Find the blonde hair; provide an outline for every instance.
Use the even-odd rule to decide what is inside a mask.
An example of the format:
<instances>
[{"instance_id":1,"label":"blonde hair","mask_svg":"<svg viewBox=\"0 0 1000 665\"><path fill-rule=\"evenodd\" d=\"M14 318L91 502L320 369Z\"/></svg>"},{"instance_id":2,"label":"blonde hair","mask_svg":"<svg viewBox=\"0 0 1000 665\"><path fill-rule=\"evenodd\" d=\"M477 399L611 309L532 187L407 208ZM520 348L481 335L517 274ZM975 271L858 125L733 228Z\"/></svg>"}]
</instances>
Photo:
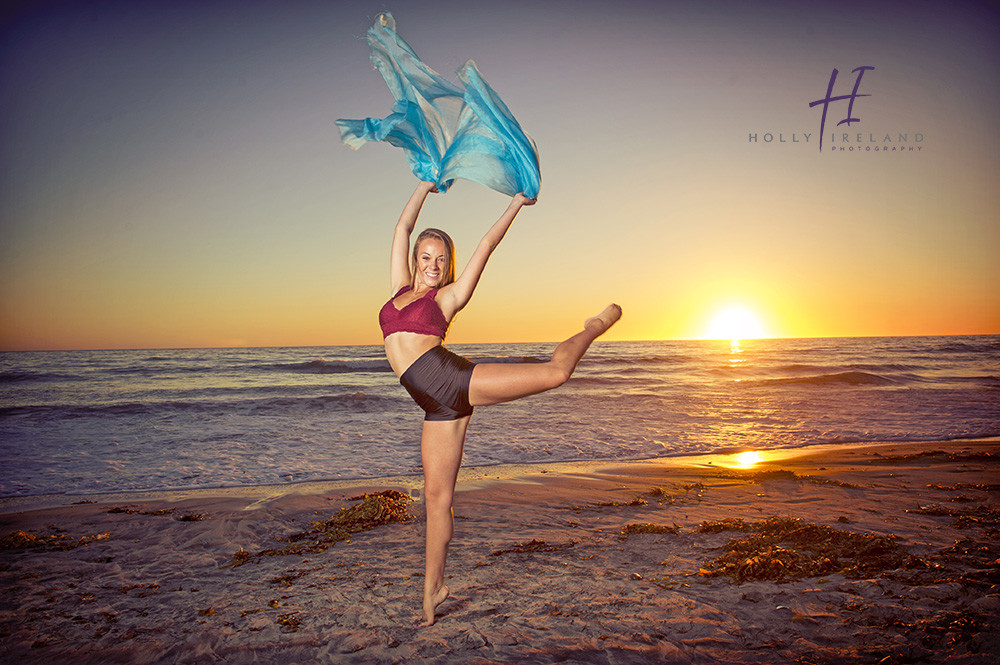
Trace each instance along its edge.
<instances>
[{"instance_id":1,"label":"blonde hair","mask_svg":"<svg viewBox=\"0 0 1000 665\"><path fill-rule=\"evenodd\" d=\"M455 250L453 241L447 233L438 229L432 228L427 228L418 235L414 243L411 258L411 288L415 288L417 276L418 254L419 247L422 241L429 238L437 239L444 243L447 263L444 278L441 283L441 287L455 282Z\"/></svg>"}]
</instances>

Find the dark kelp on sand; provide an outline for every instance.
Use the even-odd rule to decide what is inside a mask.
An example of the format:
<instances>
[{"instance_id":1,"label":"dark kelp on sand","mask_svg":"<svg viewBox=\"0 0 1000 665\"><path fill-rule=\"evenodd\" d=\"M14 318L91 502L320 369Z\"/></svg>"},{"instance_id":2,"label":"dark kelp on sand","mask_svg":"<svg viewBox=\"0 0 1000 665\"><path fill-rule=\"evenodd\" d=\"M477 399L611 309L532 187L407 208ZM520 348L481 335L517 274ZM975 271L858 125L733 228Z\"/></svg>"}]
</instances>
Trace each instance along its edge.
<instances>
[{"instance_id":1,"label":"dark kelp on sand","mask_svg":"<svg viewBox=\"0 0 1000 665\"><path fill-rule=\"evenodd\" d=\"M679 533L679 527L675 524L672 526L659 525L651 523L630 523L625 526L619 537L624 539L631 535L638 534L675 534Z\"/></svg>"},{"instance_id":2,"label":"dark kelp on sand","mask_svg":"<svg viewBox=\"0 0 1000 665\"><path fill-rule=\"evenodd\" d=\"M785 480L830 485L851 489L860 489L856 484L819 476L809 475L800 475L788 470L778 469L770 470L720 470L715 475L721 478L736 479L754 483L759 483L771 480Z\"/></svg>"},{"instance_id":3,"label":"dark kelp on sand","mask_svg":"<svg viewBox=\"0 0 1000 665\"><path fill-rule=\"evenodd\" d=\"M110 533L105 533L75 538L62 533L38 535L21 530L17 530L0 538L0 550L40 549L47 550L67 551L92 542L110 539Z\"/></svg>"},{"instance_id":4,"label":"dark kelp on sand","mask_svg":"<svg viewBox=\"0 0 1000 665\"><path fill-rule=\"evenodd\" d=\"M491 553L490 556L497 557L510 553L519 554L523 554L543 552L553 552L560 551L571 548L578 543L575 541L569 541L565 543L551 544L540 540L534 539L528 542L515 544L510 548L498 550Z\"/></svg>"},{"instance_id":5,"label":"dark kelp on sand","mask_svg":"<svg viewBox=\"0 0 1000 665\"><path fill-rule=\"evenodd\" d=\"M749 535L730 539L723 547L724 552L699 571L705 577L727 576L738 582L767 580L780 581L839 573L855 579L875 576L897 569L927 568L930 564L903 549L893 536L858 533L805 522L794 518L771 517L762 521L748 522L738 519L704 522L698 528L699 533L717 533L725 531L740 531Z\"/></svg>"},{"instance_id":6,"label":"dark kelp on sand","mask_svg":"<svg viewBox=\"0 0 1000 665\"><path fill-rule=\"evenodd\" d=\"M235 553L229 565L234 567L269 556L297 555L322 552L337 542L348 540L352 534L363 532L385 524L409 522L413 519L408 512L408 508L413 499L409 496L393 489L380 492L352 497L347 500L361 502L343 509L331 519L313 522L308 530L293 534L281 540L287 543L284 547L267 549L253 554L242 549Z\"/></svg>"}]
</instances>

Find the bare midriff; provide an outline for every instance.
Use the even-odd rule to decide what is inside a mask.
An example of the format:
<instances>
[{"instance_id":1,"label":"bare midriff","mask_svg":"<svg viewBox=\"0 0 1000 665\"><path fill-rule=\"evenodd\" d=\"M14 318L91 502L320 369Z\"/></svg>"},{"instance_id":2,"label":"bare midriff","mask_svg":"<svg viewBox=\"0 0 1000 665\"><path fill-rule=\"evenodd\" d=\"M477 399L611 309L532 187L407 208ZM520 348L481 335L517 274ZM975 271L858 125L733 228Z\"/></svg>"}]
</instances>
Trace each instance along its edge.
<instances>
[{"instance_id":1,"label":"bare midriff","mask_svg":"<svg viewBox=\"0 0 1000 665\"><path fill-rule=\"evenodd\" d=\"M395 332L384 339L386 357L397 376L401 376L418 358L432 348L442 343L442 338L437 336L408 332Z\"/></svg>"}]
</instances>

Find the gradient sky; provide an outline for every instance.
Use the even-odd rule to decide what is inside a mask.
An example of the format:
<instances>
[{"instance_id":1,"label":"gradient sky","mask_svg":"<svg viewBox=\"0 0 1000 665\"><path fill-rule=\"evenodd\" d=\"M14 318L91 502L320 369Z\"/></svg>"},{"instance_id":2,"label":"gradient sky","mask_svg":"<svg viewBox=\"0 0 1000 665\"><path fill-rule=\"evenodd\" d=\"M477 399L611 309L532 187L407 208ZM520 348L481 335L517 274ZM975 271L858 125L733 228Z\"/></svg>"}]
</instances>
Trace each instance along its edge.
<instances>
[{"instance_id":1,"label":"gradient sky","mask_svg":"<svg viewBox=\"0 0 1000 665\"><path fill-rule=\"evenodd\" d=\"M487 269L476 296L452 327L448 342L555 341L575 331L584 318L614 299L626 312L610 339L701 338L718 309L738 303L757 313L768 335L794 337L1000 333L1000 131L1000 12L986 2L657 2L617 1L240 2L39 2L3 15L0 71L0 349L320 345L380 343L376 312L388 295L388 254L392 228L415 183L400 150L370 143L355 153L341 144L334 119L387 115L392 99L369 61L365 33L378 11L392 10L400 33L428 65L449 77L471 57L540 147L543 183L538 206L523 211ZM458 244L460 265L506 204L505 196L461 181L451 192L430 198L420 222L449 230ZM834 94L847 94L861 65L875 66L863 77L849 143L830 142L847 102L831 103L822 153L818 147L820 110L807 104L824 96L833 67L841 71ZM919 152L883 152L902 133Z\"/></svg>"}]
</instances>

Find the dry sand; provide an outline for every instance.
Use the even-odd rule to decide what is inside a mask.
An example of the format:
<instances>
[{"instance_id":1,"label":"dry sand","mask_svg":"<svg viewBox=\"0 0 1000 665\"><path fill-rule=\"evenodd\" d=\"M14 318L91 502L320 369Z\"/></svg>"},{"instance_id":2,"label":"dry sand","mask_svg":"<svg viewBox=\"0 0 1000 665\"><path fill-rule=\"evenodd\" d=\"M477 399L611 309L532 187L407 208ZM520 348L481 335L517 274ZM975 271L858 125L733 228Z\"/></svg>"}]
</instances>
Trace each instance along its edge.
<instances>
[{"instance_id":1,"label":"dry sand","mask_svg":"<svg viewBox=\"0 0 1000 665\"><path fill-rule=\"evenodd\" d=\"M732 470L732 456L692 457L619 464L572 464L466 470L460 480L448 581L454 593L439 609L438 624L421 630L411 627L419 612L423 565L422 512L419 499L409 508L416 520L377 527L315 554L264 557L230 568L234 553L282 547L281 539L356 503L346 499L362 492L395 489L419 495L419 480L404 478L354 486L321 485L86 498L94 502L41 508L10 501L0 508L0 536L8 536L0 556L0 661L7 663L651 663L994 663L1000 653L1000 440L813 448L768 453L752 470ZM845 574L842 560L811 560L834 571L799 579L736 582L726 575L706 576L726 543L750 533L712 530L703 525L726 519L760 522L773 515L850 532L894 536L906 564ZM767 570L793 578L791 562L807 556L787 541L755 560L739 555L729 572ZM629 524L656 524L678 532L622 534ZM17 531L48 541L46 546L18 547ZM68 498L32 498L35 505L65 502Z\"/></svg>"}]
</instances>

